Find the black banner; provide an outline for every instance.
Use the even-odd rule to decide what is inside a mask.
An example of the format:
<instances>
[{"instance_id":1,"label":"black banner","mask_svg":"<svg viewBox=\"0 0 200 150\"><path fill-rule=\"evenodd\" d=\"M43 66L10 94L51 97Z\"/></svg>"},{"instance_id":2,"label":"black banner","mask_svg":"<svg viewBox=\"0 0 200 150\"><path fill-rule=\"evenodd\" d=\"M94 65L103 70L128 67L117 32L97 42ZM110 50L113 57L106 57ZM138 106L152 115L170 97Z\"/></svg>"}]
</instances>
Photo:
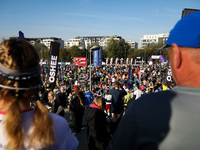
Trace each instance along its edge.
<instances>
[{"instance_id":1,"label":"black banner","mask_svg":"<svg viewBox=\"0 0 200 150\"><path fill-rule=\"evenodd\" d=\"M51 89L54 89L56 83L56 79L58 64L59 55L60 43L55 42L51 42L50 50L50 54L48 66L48 72L47 83L51 84Z\"/></svg>"},{"instance_id":2,"label":"black banner","mask_svg":"<svg viewBox=\"0 0 200 150\"><path fill-rule=\"evenodd\" d=\"M173 82L175 83L172 76L171 66L170 66L168 61L167 69L166 73L165 78L166 83L169 85Z\"/></svg>"}]
</instances>

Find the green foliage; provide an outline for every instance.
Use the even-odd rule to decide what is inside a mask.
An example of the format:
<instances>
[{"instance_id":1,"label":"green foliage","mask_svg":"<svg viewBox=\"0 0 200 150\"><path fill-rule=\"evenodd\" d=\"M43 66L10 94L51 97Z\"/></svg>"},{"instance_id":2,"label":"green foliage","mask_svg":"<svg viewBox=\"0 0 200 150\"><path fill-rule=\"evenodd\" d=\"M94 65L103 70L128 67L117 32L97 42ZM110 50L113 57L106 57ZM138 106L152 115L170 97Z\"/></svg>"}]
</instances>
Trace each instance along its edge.
<instances>
[{"instance_id":1,"label":"green foliage","mask_svg":"<svg viewBox=\"0 0 200 150\"><path fill-rule=\"evenodd\" d=\"M46 60L48 60L49 56L49 52L48 47L41 43L37 43L39 44L33 45L37 51L41 59Z\"/></svg>"},{"instance_id":2,"label":"green foliage","mask_svg":"<svg viewBox=\"0 0 200 150\"><path fill-rule=\"evenodd\" d=\"M132 54L133 59L134 58L140 56L145 58L145 54L146 56L146 62L149 60L152 55L163 55L164 58L167 59L169 58L167 49L164 49L159 51L158 49L163 46L163 43L150 43L152 44L147 44L147 46L142 49L134 50Z\"/></svg>"},{"instance_id":3,"label":"green foliage","mask_svg":"<svg viewBox=\"0 0 200 150\"><path fill-rule=\"evenodd\" d=\"M120 41L113 39L115 38L112 38L108 41L106 49L108 59L109 58L113 58L115 60L117 58L124 58L131 53L130 51L130 47L128 43L126 43L124 39L118 40Z\"/></svg>"}]
</instances>

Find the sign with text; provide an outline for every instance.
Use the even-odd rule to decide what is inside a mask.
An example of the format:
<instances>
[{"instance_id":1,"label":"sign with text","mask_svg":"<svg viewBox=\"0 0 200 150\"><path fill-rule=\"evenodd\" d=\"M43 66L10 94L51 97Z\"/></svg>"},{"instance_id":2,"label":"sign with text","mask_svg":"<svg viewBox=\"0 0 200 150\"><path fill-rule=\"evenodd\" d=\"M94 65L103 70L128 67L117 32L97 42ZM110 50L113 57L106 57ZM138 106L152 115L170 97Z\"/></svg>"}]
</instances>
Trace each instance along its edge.
<instances>
[{"instance_id":1,"label":"sign with text","mask_svg":"<svg viewBox=\"0 0 200 150\"><path fill-rule=\"evenodd\" d=\"M55 42L51 42L50 49L50 54L48 66L48 71L47 82L51 84L51 88L52 90L55 86L57 71L58 65L59 51L60 47L60 43Z\"/></svg>"},{"instance_id":2,"label":"sign with text","mask_svg":"<svg viewBox=\"0 0 200 150\"><path fill-rule=\"evenodd\" d=\"M86 57L75 57L74 60L74 65L81 66L86 65Z\"/></svg>"}]
</instances>

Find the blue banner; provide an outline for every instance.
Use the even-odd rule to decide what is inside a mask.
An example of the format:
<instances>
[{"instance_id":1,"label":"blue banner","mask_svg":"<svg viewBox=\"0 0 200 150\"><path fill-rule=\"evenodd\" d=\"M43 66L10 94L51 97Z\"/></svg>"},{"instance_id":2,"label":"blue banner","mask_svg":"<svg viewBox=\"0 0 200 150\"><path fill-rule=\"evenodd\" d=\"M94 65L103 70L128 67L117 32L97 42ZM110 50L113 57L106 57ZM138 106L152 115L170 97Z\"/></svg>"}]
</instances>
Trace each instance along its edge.
<instances>
[{"instance_id":1,"label":"blue banner","mask_svg":"<svg viewBox=\"0 0 200 150\"><path fill-rule=\"evenodd\" d=\"M102 66L102 47L100 47L100 49L98 51L98 66Z\"/></svg>"},{"instance_id":2,"label":"blue banner","mask_svg":"<svg viewBox=\"0 0 200 150\"><path fill-rule=\"evenodd\" d=\"M129 91L132 86L132 76L131 65L129 64L128 78L127 87L129 89Z\"/></svg>"},{"instance_id":3,"label":"blue banner","mask_svg":"<svg viewBox=\"0 0 200 150\"><path fill-rule=\"evenodd\" d=\"M20 40L24 40L24 33L21 31L19 31L19 38Z\"/></svg>"},{"instance_id":4,"label":"blue banner","mask_svg":"<svg viewBox=\"0 0 200 150\"><path fill-rule=\"evenodd\" d=\"M98 61L99 55L98 57L99 53L98 51L99 50L93 52L93 67L99 66L98 65Z\"/></svg>"}]
</instances>

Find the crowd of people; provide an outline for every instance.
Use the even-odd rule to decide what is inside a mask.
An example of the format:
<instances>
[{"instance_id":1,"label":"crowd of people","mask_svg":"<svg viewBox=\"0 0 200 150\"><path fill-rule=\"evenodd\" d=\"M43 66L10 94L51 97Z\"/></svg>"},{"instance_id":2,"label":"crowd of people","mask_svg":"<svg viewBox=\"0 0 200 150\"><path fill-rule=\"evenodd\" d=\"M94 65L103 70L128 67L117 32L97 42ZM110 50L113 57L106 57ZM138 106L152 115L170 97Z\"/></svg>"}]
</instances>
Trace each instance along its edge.
<instances>
[{"instance_id":1,"label":"crowd of people","mask_svg":"<svg viewBox=\"0 0 200 150\"><path fill-rule=\"evenodd\" d=\"M199 58L200 52L199 46L200 24L200 10L187 16L179 21L171 32L165 47L168 47L169 61L173 75L173 80L166 80L167 68L167 64L156 63L152 65L132 65L131 67L122 65L94 67L88 68L71 66L61 67L58 68L58 75L55 84L51 84L47 82L47 68L39 66L39 57L34 47L26 41L13 39L9 40L3 40L0 46L0 149L52 149L61 150L66 149L73 150L77 149L79 142L72 132L65 118L65 109L68 108L74 121L74 129L78 135L81 131L83 117L87 122L87 138L89 150L119 150L124 149L128 150L136 149L145 150L168 149L172 150L181 149L200 149L198 129L200 125L199 116L199 100L200 86L199 82L200 64ZM84 83L79 81L79 73L85 73L84 79ZM92 69L91 83L90 83L88 70ZM90 92L89 86L93 86Z\"/></svg>"}]
</instances>

